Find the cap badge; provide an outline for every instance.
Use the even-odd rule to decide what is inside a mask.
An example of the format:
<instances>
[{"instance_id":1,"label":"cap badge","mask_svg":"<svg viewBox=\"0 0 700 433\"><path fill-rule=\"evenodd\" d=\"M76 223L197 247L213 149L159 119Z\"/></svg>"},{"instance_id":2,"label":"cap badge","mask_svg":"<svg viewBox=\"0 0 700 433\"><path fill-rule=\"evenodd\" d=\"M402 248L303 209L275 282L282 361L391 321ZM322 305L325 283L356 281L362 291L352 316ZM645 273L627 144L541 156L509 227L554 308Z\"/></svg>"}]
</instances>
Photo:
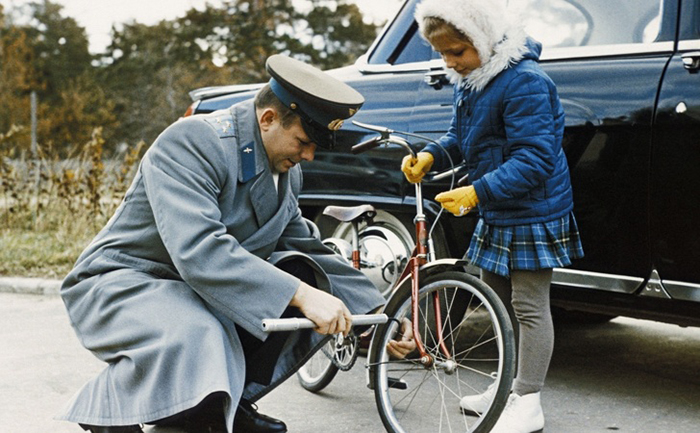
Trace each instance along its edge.
<instances>
[{"instance_id":1,"label":"cap badge","mask_svg":"<svg viewBox=\"0 0 700 433\"><path fill-rule=\"evenodd\" d=\"M344 121L342 120L344 119L335 119L328 124L328 129L334 131L335 131L339 130L342 126Z\"/></svg>"},{"instance_id":2,"label":"cap badge","mask_svg":"<svg viewBox=\"0 0 700 433\"><path fill-rule=\"evenodd\" d=\"M349 116L351 117L355 115L357 113L358 109L350 108L349 111Z\"/></svg>"}]
</instances>

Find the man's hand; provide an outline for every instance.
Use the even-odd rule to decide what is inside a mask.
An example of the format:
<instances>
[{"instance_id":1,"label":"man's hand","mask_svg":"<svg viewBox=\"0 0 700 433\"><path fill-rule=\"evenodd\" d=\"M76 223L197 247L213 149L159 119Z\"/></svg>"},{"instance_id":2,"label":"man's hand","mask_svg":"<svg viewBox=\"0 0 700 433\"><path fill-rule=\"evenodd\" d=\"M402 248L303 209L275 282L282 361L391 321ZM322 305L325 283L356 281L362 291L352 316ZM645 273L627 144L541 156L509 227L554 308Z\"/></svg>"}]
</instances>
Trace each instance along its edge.
<instances>
[{"instance_id":1,"label":"man's hand","mask_svg":"<svg viewBox=\"0 0 700 433\"><path fill-rule=\"evenodd\" d=\"M434 162L432 154L425 152L419 152L414 159L410 154L403 158L401 169L409 183L417 183L421 181L424 176L431 168Z\"/></svg>"},{"instance_id":2,"label":"man's hand","mask_svg":"<svg viewBox=\"0 0 700 433\"><path fill-rule=\"evenodd\" d=\"M435 200L441 203L442 207L457 217L465 215L473 209L479 202L475 189L471 184L469 186L457 188L449 191L438 194L435 198Z\"/></svg>"},{"instance_id":3,"label":"man's hand","mask_svg":"<svg viewBox=\"0 0 700 433\"><path fill-rule=\"evenodd\" d=\"M325 292L315 288L303 282L302 281L290 303L291 306L299 308L304 316L314 322L316 325L315 331L321 334L332 334L343 333L346 337L352 328L352 317L350 312L343 302L339 299Z\"/></svg>"},{"instance_id":4,"label":"man's hand","mask_svg":"<svg viewBox=\"0 0 700 433\"><path fill-rule=\"evenodd\" d=\"M391 340L386 347L390 355L398 359L404 359L409 354L415 350L417 346L414 339L412 327L412 323L408 318L403 318L401 324L401 340Z\"/></svg>"}]
</instances>

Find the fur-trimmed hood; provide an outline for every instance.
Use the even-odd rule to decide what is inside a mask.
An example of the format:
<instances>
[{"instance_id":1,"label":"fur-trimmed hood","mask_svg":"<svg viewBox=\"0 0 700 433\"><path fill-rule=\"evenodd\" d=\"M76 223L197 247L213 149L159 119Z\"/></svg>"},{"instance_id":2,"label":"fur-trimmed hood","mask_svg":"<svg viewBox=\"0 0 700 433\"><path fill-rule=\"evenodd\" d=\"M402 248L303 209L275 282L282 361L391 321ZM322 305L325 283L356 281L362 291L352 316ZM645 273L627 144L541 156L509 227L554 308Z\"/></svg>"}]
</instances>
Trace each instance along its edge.
<instances>
[{"instance_id":1,"label":"fur-trimmed hood","mask_svg":"<svg viewBox=\"0 0 700 433\"><path fill-rule=\"evenodd\" d=\"M479 55L481 66L464 77L452 70L448 69L448 76L453 83L459 83L471 90L480 91L499 73L510 66L517 63L525 57L539 58L540 48L539 44L528 43L528 37L523 28L506 7L505 0L424 0L416 7L415 18L423 34L423 20L426 16L439 18L451 24L470 39Z\"/></svg>"}]
</instances>

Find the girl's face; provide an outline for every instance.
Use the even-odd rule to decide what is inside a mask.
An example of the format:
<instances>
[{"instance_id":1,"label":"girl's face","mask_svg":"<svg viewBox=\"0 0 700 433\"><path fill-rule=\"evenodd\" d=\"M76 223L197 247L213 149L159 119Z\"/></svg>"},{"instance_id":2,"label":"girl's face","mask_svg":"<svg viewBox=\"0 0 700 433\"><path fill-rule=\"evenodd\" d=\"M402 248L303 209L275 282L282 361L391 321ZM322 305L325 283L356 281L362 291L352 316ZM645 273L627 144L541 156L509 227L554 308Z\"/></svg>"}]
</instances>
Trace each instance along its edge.
<instances>
[{"instance_id":1,"label":"girl's face","mask_svg":"<svg viewBox=\"0 0 700 433\"><path fill-rule=\"evenodd\" d=\"M430 38L430 42L433 47L442 57L446 64L447 68L454 70L463 77L467 76L470 73L481 66L481 62L477 51L472 44L449 34L443 33Z\"/></svg>"}]
</instances>

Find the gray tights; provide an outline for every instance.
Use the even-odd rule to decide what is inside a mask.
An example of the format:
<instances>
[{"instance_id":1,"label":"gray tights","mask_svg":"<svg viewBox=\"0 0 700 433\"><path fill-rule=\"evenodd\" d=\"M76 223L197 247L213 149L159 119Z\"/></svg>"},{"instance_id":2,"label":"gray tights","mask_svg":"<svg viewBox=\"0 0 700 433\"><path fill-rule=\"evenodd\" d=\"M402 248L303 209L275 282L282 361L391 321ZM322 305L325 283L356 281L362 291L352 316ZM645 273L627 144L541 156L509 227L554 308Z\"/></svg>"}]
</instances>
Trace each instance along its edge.
<instances>
[{"instance_id":1,"label":"gray tights","mask_svg":"<svg viewBox=\"0 0 700 433\"><path fill-rule=\"evenodd\" d=\"M481 279L495 290L506 306L512 319L515 315L514 326L519 337L518 346L518 362L517 375L512 391L519 395L538 392L542 389L552 355L554 342L554 333L550 307L550 286L552 278L552 268L535 271L512 271L509 279L481 269Z\"/></svg>"}]
</instances>

